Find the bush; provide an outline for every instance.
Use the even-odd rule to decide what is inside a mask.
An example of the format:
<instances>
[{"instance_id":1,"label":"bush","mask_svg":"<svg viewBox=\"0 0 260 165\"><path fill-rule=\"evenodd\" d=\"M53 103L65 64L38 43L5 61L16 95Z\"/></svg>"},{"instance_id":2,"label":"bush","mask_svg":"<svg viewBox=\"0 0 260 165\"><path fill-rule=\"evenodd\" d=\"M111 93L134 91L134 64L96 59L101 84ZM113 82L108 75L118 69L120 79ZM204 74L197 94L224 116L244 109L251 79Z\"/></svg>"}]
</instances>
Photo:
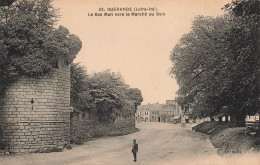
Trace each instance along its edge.
<instances>
[{"instance_id":1,"label":"bush","mask_svg":"<svg viewBox=\"0 0 260 165\"><path fill-rule=\"evenodd\" d=\"M83 117L80 115L72 115L71 122L71 143L77 144L81 144L86 141L90 140L94 138L98 138L106 136L117 136L126 135L138 131L134 124L134 119L126 119L114 122L104 124L97 121L98 120L88 119L87 117Z\"/></svg>"}]
</instances>

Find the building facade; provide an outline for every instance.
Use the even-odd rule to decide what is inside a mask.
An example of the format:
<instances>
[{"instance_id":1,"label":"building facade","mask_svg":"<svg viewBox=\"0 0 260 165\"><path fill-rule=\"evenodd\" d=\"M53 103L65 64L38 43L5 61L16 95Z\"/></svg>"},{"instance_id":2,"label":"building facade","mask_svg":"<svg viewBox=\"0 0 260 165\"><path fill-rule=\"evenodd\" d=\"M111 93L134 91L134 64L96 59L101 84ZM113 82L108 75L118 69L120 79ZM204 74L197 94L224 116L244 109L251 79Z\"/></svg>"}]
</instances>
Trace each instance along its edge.
<instances>
[{"instance_id":1,"label":"building facade","mask_svg":"<svg viewBox=\"0 0 260 165\"><path fill-rule=\"evenodd\" d=\"M166 100L166 104L159 104L159 103L143 105L138 106L136 114L136 121L140 121L159 122L168 122L179 123L182 113L181 107L178 104L176 100Z\"/></svg>"},{"instance_id":2,"label":"building facade","mask_svg":"<svg viewBox=\"0 0 260 165\"><path fill-rule=\"evenodd\" d=\"M164 105L163 105L160 115L163 123L164 122L168 122L179 123L180 121L181 116L182 114L182 110L180 106L178 104L176 100L166 100L166 104Z\"/></svg>"},{"instance_id":3,"label":"building facade","mask_svg":"<svg viewBox=\"0 0 260 165\"><path fill-rule=\"evenodd\" d=\"M148 122L146 121L153 122L160 122L159 113L161 110L163 105L158 103L153 104L141 105L137 107L136 117L136 121L143 121Z\"/></svg>"}]
</instances>

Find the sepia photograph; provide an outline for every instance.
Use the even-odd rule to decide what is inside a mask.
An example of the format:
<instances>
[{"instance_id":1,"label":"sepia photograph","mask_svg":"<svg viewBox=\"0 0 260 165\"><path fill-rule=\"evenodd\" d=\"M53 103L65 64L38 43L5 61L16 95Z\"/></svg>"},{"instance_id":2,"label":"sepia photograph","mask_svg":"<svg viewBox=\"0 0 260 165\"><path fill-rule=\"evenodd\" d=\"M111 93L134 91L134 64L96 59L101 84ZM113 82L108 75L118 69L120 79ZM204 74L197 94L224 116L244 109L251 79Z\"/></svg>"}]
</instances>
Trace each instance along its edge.
<instances>
[{"instance_id":1,"label":"sepia photograph","mask_svg":"<svg viewBox=\"0 0 260 165\"><path fill-rule=\"evenodd\" d=\"M205 165L260 165L260 36L260 0L86 0L0 0L0 165Z\"/></svg>"}]
</instances>

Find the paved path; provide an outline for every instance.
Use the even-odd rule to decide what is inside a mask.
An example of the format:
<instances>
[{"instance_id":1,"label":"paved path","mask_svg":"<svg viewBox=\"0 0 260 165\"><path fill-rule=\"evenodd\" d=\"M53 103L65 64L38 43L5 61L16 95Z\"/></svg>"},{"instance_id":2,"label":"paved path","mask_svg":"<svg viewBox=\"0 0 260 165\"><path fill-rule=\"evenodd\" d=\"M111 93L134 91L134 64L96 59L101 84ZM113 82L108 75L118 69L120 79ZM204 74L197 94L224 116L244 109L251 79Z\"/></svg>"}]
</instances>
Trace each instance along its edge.
<instances>
[{"instance_id":1,"label":"paved path","mask_svg":"<svg viewBox=\"0 0 260 165\"><path fill-rule=\"evenodd\" d=\"M228 164L226 165L235 164L246 164L237 158L221 158L216 154L216 150L209 141L207 135L195 132L191 130L191 126L187 126L186 128L181 128L179 124L157 123L137 123L137 127L140 127L140 132L125 136L101 138L96 140L90 141L81 146L76 146L71 149L56 153L41 153L10 156L0 156L0 164L7 165L133 165L153 165L175 164L186 165L217 165ZM134 137L139 145L138 160L137 162L133 162L133 157L131 152L132 140ZM254 165L255 161L249 164ZM257 165L260 165L259 161Z\"/></svg>"}]
</instances>

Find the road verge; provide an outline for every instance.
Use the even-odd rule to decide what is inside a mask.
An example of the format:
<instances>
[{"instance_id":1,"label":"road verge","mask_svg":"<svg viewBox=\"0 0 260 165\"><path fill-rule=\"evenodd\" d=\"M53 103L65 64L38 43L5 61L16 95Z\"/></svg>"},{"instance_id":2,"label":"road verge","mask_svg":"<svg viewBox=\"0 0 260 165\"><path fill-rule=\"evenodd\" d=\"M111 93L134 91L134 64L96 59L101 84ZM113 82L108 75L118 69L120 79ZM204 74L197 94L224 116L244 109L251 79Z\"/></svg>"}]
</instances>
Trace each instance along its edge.
<instances>
[{"instance_id":1,"label":"road verge","mask_svg":"<svg viewBox=\"0 0 260 165\"><path fill-rule=\"evenodd\" d=\"M235 127L232 125L227 123L219 122L211 122L207 121L200 124L191 128L195 131L205 133L210 135L210 139L214 147L218 148L218 155L235 154L242 153L255 152L259 152L260 150L260 138L259 138L252 134L250 134L250 131L245 127Z\"/></svg>"}]
</instances>

